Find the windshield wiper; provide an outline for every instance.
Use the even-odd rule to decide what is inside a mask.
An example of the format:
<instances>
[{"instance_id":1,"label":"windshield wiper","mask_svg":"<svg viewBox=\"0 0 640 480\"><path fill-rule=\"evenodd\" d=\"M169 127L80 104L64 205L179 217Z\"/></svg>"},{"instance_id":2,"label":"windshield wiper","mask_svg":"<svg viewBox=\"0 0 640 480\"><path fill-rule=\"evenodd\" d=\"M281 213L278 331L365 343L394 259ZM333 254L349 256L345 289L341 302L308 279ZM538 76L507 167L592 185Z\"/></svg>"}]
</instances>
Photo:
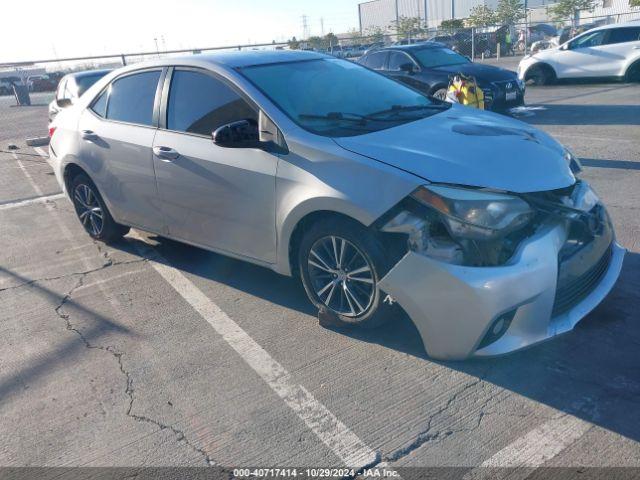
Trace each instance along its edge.
<instances>
[{"instance_id":1,"label":"windshield wiper","mask_svg":"<svg viewBox=\"0 0 640 480\"><path fill-rule=\"evenodd\" d=\"M367 116L353 113L343 112L330 112L326 114L299 114L298 118L302 119L317 120L323 120L346 121L355 122L365 125L368 119Z\"/></svg>"},{"instance_id":2,"label":"windshield wiper","mask_svg":"<svg viewBox=\"0 0 640 480\"><path fill-rule=\"evenodd\" d=\"M370 118L374 118L380 115L392 114L396 113L407 112L414 112L422 110L433 110L442 111L450 108L451 104L447 103L438 103L440 104L416 105L394 105L390 108L369 114L365 117Z\"/></svg>"}]
</instances>

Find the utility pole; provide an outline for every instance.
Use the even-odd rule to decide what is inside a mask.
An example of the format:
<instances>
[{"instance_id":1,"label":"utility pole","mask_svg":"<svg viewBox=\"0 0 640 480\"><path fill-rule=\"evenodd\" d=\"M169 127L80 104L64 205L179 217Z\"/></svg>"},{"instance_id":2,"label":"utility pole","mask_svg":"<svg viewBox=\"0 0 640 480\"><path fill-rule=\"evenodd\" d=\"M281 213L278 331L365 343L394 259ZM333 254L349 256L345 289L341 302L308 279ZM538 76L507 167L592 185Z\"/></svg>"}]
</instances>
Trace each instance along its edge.
<instances>
[{"instance_id":1,"label":"utility pole","mask_svg":"<svg viewBox=\"0 0 640 480\"><path fill-rule=\"evenodd\" d=\"M302 15L303 36L303 39L308 39L308 19L307 15Z\"/></svg>"},{"instance_id":2,"label":"utility pole","mask_svg":"<svg viewBox=\"0 0 640 480\"><path fill-rule=\"evenodd\" d=\"M160 57L159 50L158 41L157 37L154 37L155 47L156 45L156 52L159 59Z\"/></svg>"},{"instance_id":3,"label":"utility pole","mask_svg":"<svg viewBox=\"0 0 640 480\"><path fill-rule=\"evenodd\" d=\"M324 18L321 17L320 19L321 29L321 36L325 37L324 36Z\"/></svg>"}]
</instances>

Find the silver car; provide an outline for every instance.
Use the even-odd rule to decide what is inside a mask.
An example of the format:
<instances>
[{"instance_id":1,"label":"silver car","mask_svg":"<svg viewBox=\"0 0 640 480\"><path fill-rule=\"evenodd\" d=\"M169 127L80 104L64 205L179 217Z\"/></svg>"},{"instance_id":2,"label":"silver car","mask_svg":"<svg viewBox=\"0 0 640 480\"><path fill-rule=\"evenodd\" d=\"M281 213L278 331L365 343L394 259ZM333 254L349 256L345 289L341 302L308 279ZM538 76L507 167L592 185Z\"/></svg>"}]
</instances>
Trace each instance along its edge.
<instances>
[{"instance_id":1,"label":"silver car","mask_svg":"<svg viewBox=\"0 0 640 480\"><path fill-rule=\"evenodd\" d=\"M103 69L99 70L93 70L70 73L62 77L56 89L55 97L50 103L48 109L49 122L52 122L56 115L62 110L70 106L86 91L96 82L107 74L113 70L110 69Z\"/></svg>"},{"instance_id":2,"label":"silver car","mask_svg":"<svg viewBox=\"0 0 640 480\"><path fill-rule=\"evenodd\" d=\"M80 220L91 237L111 243L134 227L270 268L282 274L299 276L312 303L338 323L371 326L396 318L401 307L415 323L429 356L449 360L504 354L569 331L606 296L619 276L625 251L617 244L607 211L589 185L579 178L580 162L547 134L513 119L438 101L359 65L313 52L276 51L223 53L162 60L125 67L106 76L53 122L50 152L58 180L71 199Z\"/></svg>"}]
</instances>

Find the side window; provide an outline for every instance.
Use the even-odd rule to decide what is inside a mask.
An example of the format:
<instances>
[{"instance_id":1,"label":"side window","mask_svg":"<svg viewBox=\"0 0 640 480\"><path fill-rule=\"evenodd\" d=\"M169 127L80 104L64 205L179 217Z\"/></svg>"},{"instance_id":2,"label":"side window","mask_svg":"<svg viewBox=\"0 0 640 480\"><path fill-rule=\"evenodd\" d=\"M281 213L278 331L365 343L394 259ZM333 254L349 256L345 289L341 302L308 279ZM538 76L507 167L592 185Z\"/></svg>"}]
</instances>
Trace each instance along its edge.
<instances>
[{"instance_id":1,"label":"side window","mask_svg":"<svg viewBox=\"0 0 640 480\"><path fill-rule=\"evenodd\" d=\"M387 52L375 52L368 56L365 61L365 65L369 68L376 70L380 70L384 68L385 61L387 56Z\"/></svg>"},{"instance_id":2,"label":"side window","mask_svg":"<svg viewBox=\"0 0 640 480\"><path fill-rule=\"evenodd\" d=\"M391 52L389 57L388 70L393 71L401 71L401 66L408 63L413 64L412 60L405 54L400 52Z\"/></svg>"},{"instance_id":3,"label":"side window","mask_svg":"<svg viewBox=\"0 0 640 480\"><path fill-rule=\"evenodd\" d=\"M573 49L593 47L599 46L603 44L604 37L607 33L607 29L585 34L579 37L570 43L570 48Z\"/></svg>"},{"instance_id":4,"label":"side window","mask_svg":"<svg viewBox=\"0 0 640 480\"><path fill-rule=\"evenodd\" d=\"M220 126L239 120L249 120L257 125L258 119L258 112L234 90L225 83L205 73L183 70L175 70L172 77L167 112L167 126L169 130L179 131L209 136Z\"/></svg>"},{"instance_id":5,"label":"side window","mask_svg":"<svg viewBox=\"0 0 640 480\"><path fill-rule=\"evenodd\" d=\"M110 92L106 115L108 119L143 125L152 126L153 113L156 91L161 72L159 71L150 71L126 76L113 82L109 88Z\"/></svg>"},{"instance_id":6,"label":"side window","mask_svg":"<svg viewBox=\"0 0 640 480\"><path fill-rule=\"evenodd\" d=\"M615 28L610 31L609 37L606 43L611 44L631 42L638 41L640 40L640 27L629 27L625 28Z\"/></svg>"},{"instance_id":7,"label":"side window","mask_svg":"<svg viewBox=\"0 0 640 480\"><path fill-rule=\"evenodd\" d=\"M105 89L100 95L94 102L91 108L96 114L103 118L107 117L106 116L107 104L108 93L108 89Z\"/></svg>"}]
</instances>

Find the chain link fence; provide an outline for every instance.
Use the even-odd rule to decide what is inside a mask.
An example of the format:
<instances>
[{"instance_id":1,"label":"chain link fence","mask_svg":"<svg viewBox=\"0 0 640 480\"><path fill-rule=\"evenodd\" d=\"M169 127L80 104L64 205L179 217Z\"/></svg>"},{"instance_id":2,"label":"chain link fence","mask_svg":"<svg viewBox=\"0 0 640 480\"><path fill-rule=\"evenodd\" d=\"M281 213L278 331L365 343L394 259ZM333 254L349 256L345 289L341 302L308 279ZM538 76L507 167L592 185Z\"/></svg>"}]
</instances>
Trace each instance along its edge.
<instances>
[{"instance_id":1,"label":"chain link fence","mask_svg":"<svg viewBox=\"0 0 640 480\"><path fill-rule=\"evenodd\" d=\"M397 44L411 44L426 41L440 42L475 61L485 61L515 70L521 57L525 54L559 45L587 30L601 25L640 20L640 7L627 7L626 11L614 12L610 9L602 15L603 7L590 12L582 12L560 21L532 20L537 15L530 11L526 20L509 25L497 24L476 27L451 27L451 22L446 22L435 28L428 28L419 22L413 22L418 28L401 31L377 30L374 34L360 35L329 35L284 43L273 43L211 47L183 50L136 52L86 57L50 59L0 63L0 141L46 134L48 121L48 105L57 97L65 94L59 87L61 78L67 73L100 69L111 69L156 58L191 55L220 51L232 51L289 49L312 50L355 61L366 52L388 45Z\"/></svg>"}]
</instances>

